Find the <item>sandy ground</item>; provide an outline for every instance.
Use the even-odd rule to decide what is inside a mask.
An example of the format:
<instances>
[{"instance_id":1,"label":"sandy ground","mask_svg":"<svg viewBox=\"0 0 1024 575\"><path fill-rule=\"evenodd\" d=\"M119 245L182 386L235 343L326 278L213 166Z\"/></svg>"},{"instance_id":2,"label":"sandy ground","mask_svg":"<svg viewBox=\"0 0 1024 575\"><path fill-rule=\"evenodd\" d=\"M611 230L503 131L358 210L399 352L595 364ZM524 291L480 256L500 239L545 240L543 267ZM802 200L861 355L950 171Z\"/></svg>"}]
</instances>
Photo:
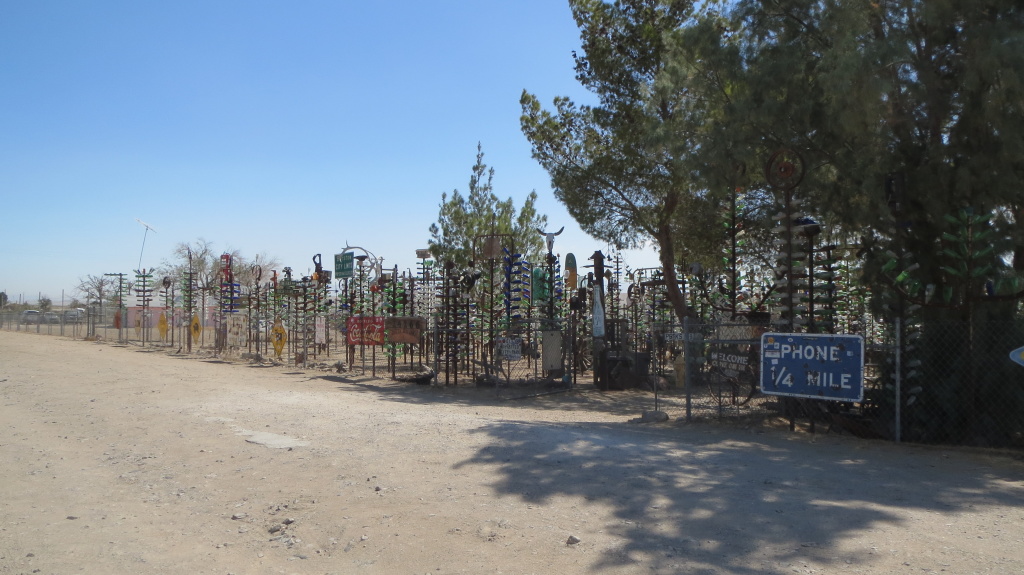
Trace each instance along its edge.
<instances>
[{"instance_id":1,"label":"sandy ground","mask_svg":"<svg viewBox=\"0 0 1024 575\"><path fill-rule=\"evenodd\" d=\"M596 392L585 385L573 393L502 402L491 390L413 385L312 369L254 366L155 350L0 331L0 573L214 573L542 574L906 573L1024 573L1024 467L1020 455L869 442L841 435L680 423L677 412L665 423L630 423L652 400L643 392Z\"/></svg>"}]
</instances>

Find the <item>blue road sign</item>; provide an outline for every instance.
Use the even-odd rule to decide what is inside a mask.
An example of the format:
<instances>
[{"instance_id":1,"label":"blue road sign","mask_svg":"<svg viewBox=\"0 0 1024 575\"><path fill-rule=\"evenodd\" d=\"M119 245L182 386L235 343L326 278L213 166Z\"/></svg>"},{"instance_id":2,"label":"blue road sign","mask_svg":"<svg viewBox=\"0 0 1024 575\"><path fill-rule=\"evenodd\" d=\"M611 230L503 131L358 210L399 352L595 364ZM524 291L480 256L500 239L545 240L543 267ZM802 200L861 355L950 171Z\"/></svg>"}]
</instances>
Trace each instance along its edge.
<instances>
[{"instance_id":1,"label":"blue road sign","mask_svg":"<svg viewBox=\"0 0 1024 575\"><path fill-rule=\"evenodd\" d=\"M761 339L761 391L767 394L850 402L861 402L863 398L864 349L862 336L855 335L771 333L764 333Z\"/></svg>"},{"instance_id":2,"label":"blue road sign","mask_svg":"<svg viewBox=\"0 0 1024 575\"><path fill-rule=\"evenodd\" d=\"M1024 347L1021 347L1010 352L1010 359L1015 362L1023 366L1024 366Z\"/></svg>"}]
</instances>

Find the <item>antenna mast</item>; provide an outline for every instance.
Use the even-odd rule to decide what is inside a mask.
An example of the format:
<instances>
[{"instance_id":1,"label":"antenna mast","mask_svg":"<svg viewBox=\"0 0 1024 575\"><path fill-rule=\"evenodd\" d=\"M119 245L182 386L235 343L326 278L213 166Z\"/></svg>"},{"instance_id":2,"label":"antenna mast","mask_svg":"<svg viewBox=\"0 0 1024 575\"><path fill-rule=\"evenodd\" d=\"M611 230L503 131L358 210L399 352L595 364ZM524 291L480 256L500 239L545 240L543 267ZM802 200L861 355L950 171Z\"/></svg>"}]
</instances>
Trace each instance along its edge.
<instances>
[{"instance_id":1,"label":"antenna mast","mask_svg":"<svg viewBox=\"0 0 1024 575\"><path fill-rule=\"evenodd\" d=\"M156 230L149 225L138 218L135 218L136 221L145 227L144 236L140 253L139 263L136 270L141 270L141 263L143 255L145 245L146 237L149 231L154 231L156 234Z\"/></svg>"}]
</instances>

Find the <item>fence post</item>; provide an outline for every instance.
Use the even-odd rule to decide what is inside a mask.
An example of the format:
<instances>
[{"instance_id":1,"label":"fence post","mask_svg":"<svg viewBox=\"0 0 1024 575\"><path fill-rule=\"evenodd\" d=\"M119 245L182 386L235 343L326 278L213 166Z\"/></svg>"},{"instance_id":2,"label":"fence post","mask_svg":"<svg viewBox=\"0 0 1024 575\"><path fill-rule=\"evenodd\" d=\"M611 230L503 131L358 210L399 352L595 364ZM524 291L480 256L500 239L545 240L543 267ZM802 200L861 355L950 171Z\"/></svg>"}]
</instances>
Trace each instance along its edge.
<instances>
[{"instance_id":1,"label":"fence post","mask_svg":"<svg viewBox=\"0 0 1024 575\"><path fill-rule=\"evenodd\" d=\"M902 318L897 315L895 319L895 344L894 381L895 395L894 399L895 411L894 415L895 425L894 439L896 443L901 443L901 407L902 355L901 351L902 347Z\"/></svg>"},{"instance_id":2,"label":"fence post","mask_svg":"<svg viewBox=\"0 0 1024 575\"><path fill-rule=\"evenodd\" d=\"M432 349L434 357L433 365L434 369L434 384L439 384L440 355L441 353L440 347L441 343L440 325L435 317L434 324L434 328L432 332L433 338L433 349ZM447 377L447 371L446 373L446 379Z\"/></svg>"},{"instance_id":3,"label":"fence post","mask_svg":"<svg viewBox=\"0 0 1024 575\"><path fill-rule=\"evenodd\" d=\"M690 318L684 315L683 322L683 342L684 364L683 384L686 392L685 412L686 422L691 422L692 402L693 371L692 367L693 363L693 347L690 341Z\"/></svg>"}]
</instances>

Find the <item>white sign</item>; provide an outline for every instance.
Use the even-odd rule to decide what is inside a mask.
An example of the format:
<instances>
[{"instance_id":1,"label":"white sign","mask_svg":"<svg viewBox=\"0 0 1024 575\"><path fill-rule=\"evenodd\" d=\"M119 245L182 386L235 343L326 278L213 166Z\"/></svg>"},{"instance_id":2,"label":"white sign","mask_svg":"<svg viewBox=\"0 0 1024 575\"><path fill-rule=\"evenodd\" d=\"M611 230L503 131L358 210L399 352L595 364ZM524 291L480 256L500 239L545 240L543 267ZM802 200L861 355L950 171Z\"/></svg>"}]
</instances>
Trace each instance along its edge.
<instances>
[{"instance_id":1,"label":"white sign","mask_svg":"<svg viewBox=\"0 0 1024 575\"><path fill-rule=\"evenodd\" d=\"M318 317L315 318L314 337L314 342L319 345L323 345L327 343L327 321L325 317Z\"/></svg>"},{"instance_id":2,"label":"white sign","mask_svg":"<svg viewBox=\"0 0 1024 575\"><path fill-rule=\"evenodd\" d=\"M240 348L247 346L248 335L245 323L245 318L238 314L234 314L227 317L227 346Z\"/></svg>"},{"instance_id":3,"label":"white sign","mask_svg":"<svg viewBox=\"0 0 1024 575\"><path fill-rule=\"evenodd\" d=\"M698 332L692 332L688 334L676 332L667 332L663 334L663 338L666 342L677 341L688 341L696 343L699 343L703 341L703 335Z\"/></svg>"},{"instance_id":4,"label":"white sign","mask_svg":"<svg viewBox=\"0 0 1024 575\"><path fill-rule=\"evenodd\" d=\"M507 361L517 361L521 359L522 355L522 342L521 338L509 337L499 337L495 339L496 355Z\"/></svg>"},{"instance_id":5,"label":"white sign","mask_svg":"<svg viewBox=\"0 0 1024 575\"><path fill-rule=\"evenodd\" d=\"M562 333L557 330L547 330L542 333L542 362L544 371L549 371L562 368Z\"/></svg>"}]
</instances>

